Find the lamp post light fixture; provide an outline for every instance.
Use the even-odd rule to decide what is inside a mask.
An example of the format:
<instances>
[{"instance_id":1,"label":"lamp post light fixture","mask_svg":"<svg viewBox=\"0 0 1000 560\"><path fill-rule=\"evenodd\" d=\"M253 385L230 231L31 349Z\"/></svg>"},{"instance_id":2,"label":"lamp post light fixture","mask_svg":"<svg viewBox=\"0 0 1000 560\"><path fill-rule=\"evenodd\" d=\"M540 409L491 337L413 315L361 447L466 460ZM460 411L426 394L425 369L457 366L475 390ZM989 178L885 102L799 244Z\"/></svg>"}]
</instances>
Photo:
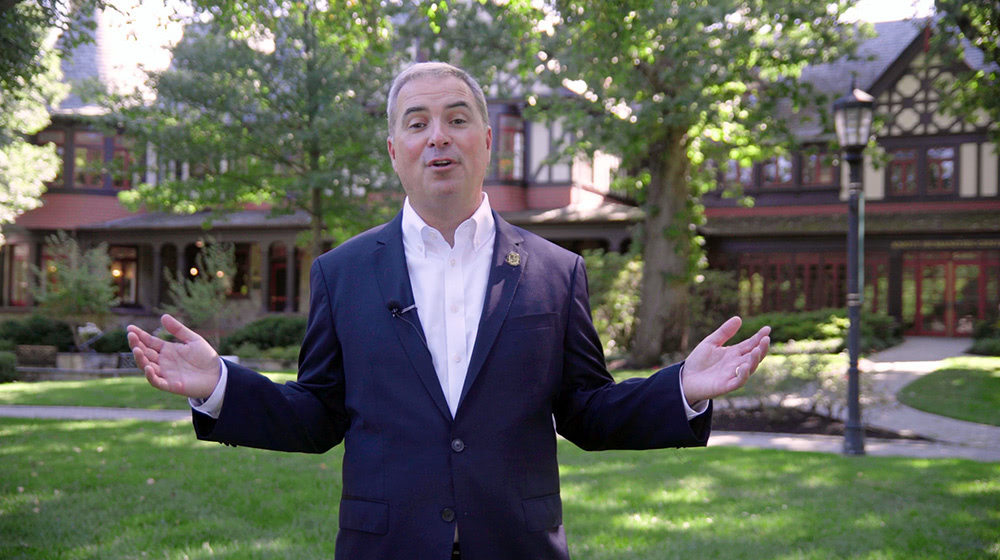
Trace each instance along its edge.
<instances>
[{"instance_id":1,"label":"lamp post light fixture","mask_svg":"<svg viewBox=\"0 0 1000 560\"><path fill-rule=\"evenodd\" d=\"M863 242L864 214L864 199L861 190L861 173L862 153L870 137L874 111L874 98L869 94L857 88L852 84L850 93L834 102L833 107L837 138L849 167L848 261L848 286L847 301L849 322L848 343L849 357L848 380L848 417L846 425L843 452L848 455L865 455L864 434L860 414L860 388L858 364L861 307L862 301L861 281L863 252L860 248Z\"/></svg>"}]
</instances>

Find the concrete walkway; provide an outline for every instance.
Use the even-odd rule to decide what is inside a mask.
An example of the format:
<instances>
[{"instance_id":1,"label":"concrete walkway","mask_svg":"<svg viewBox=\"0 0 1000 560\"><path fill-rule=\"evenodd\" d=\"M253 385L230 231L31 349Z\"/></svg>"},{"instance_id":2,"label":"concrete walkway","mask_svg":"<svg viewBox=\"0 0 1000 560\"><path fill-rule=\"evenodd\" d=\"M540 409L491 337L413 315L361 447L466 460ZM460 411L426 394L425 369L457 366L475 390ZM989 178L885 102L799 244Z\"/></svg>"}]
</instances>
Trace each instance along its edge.
<instances>
[{"instance_id":1,"label":"concrete walkway","mask_svg":"<svg viewBox=\"0 0 1000 560\"><path fill-rule=\"evenodd\" d=\"M876 391L888 397L888 402L878 406L862 407L862 418L865 425L890 430L898 433L922 436L933 441L892 440L866 438L865 449L868 454L933 458L951 457L993 462L1000 462L1000 427L962 421L920 411L899 403L895 397L900 390L915 379L939 369L944 359L964 355L971 343L969 338L908 337L903 343L862 360L859 365L863 376L871 376ZM731 432L714 432L709 445L732 445L802 451L813 451L841 453L844 438L837 436L802 435Z\"/></svg>"},{"instance_id":2,"label":"concrete walkway","mask_svg":"<svg viewBox=\"0 0 1000 560\"><path fill-rule=\"evenodd\" d=\"M971 339L927 337L908 337L904 343L869 357L860 364L863 375L870 375L879 391L891 396L887 404L862 410L863 420L866 425L922 436L934 441L892 440L867 438L865 442L866 453L875 456L900 456L924 458L959 458L990 462L1000 462L1000 427L956 420L919 411L898 403L895 394L908 383L941 367L941 360L962 355L971 344ZM130 419L152 421L190 421L191 413L186 410L150 410L119 408L0 405L0 417L47 418L78 420L101 420ZM735 446L836 453L842 453L843 438L838 436L715 431L708 446Z\"/></svg>"}]
</instances>

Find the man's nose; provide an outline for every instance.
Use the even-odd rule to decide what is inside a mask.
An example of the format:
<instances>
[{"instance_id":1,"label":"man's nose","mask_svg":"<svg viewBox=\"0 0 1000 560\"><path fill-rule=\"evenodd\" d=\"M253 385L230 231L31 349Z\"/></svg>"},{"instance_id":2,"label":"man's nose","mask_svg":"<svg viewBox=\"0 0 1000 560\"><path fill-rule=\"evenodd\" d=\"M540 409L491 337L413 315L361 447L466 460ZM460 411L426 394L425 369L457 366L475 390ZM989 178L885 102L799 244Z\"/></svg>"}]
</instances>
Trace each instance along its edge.
<instances>
[{"instance_id":1,"label":"man's nose","mask_svg":"<svg viewBox=\"0 0 1000 560\"><path fill-rule=\"evenodd\" d=\"M450 136L442 123L437 123L432 125L431 135L428 140L428 145L436 147L441 147L450 145L451 141Z\"/></svg>"}]
</instances>

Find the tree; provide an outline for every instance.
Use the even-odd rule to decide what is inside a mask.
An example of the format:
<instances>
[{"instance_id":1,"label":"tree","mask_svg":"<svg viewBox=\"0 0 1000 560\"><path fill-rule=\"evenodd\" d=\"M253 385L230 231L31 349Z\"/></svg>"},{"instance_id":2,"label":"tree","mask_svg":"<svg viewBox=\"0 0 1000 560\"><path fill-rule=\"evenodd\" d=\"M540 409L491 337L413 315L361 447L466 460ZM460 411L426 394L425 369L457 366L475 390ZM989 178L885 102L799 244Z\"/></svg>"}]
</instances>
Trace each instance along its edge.
<instances>
[{"instance_id":1,"label":"tree","mask_svg":"<svg viewBox=\"0 0 1000 560\"><path fill-rule=\"evenodd\" d=\"M222 327L232 280L236 273L235 248L231 243L217 243L210 239L203 247L196 257L196 273L192 278L177 279L164 268L164 276L167 280L169 295L174 304L165 306L166 312L183 315L192 327L205 329L212 335L214 348L220 348Z\"/></svg>"},{"instance_id":2,"label":"tree","mask_svg":"<svg viewBox=\"0 0 1000 560\"><path fill-rule=\"evenodd\" d=\"M936 51L967 70L959 74L957 78L936 85L944 89L941 97L945 108L973 123L985 116L989 122L1000 122L1000 3L995 1L937 0L936 7L939 18L936 24L938 31L935 43ZM971 69L967 63L971 58L968 46L975 47L982 55L982 63ZM991 140L1000 147L1000 128L993 126L990 130Z\"/></svg>"},{"instance_id":3,"label":"tree","mask_svg":"<svg viewBox=\"0 0 1000 560\"><path fill-rule=\"evenodd\" d=\"M46 238L47 253L52 259L47 262L45 270L32 266L37 280L32 292L41 314L67 322L71 326L76 347L82 350L84 342L79 328L91 322L101 326L110 314L111 308L119 303L112 279L110 258L105 244L84 250L77 241L62 230Z\"/></svg>"},{"instance_id":4,"label":"tree","mask_svg":"<svg viewBox=\"0 0 1000 560\"><path fill-rule=\"evenodd\" d=\"M105 6L104 0L80 0L72 2L61 0L0 0L0 124L0 228L12 222L23 212L39 206L46 182L55 179L62 163L53 145L36 146L27 141L27 137L45 128L50 122L48 107L57 106L68 93L69 87L61 83L60 59L78 45L93 40L94 11ZM0 245L4 239L0 233Z\"/></svg>"},{"instance_id":5,"label":"tree","mask_svg":"<svg viewBox=\"0 0 1000 560\"><path fill-rule=\"evenodd\" d=\"M36 146L27 141L26 137L36 133L50 123L47 107L56 105L68 94L68 88L60 82L62 75L59 65L59 57L51 39L46 39L47 29L41 25L42 10L32 4L18 4L0 13L0 40L4 55L0 57L0 228L12 222L22 213L38 206L47 182L56 178L61 162L54 145ZM17 43L8 50L8 43ZM0 245L4 239L0 233Z\"/></svg>"},{"instance_id":6,"label":"tree","mask_svg":"<svg viewBox=\"0 0 1000 560\"><path fill-rule=\"evenodd\" d=\"M754 0L633 1L623 5L597 0L556 0L536 9L526 2L482 6L477 17L500 26L505 21L516 21L515 36L525 33L521 20L535 20L524 45L539 45L538 51L523 61L554 94L530 97L535 117L562 118L565 130L576 131L569 150L590 153L597 149L620 156L631 190L647 211L640 238L645 263L639 315L630 360L637 366L656 364L665 352L686 348L689 283L704 260L695 228L703 220L699 198L715 181L707 161L738 160L745 164L779 150L793 140L782 114L805 120L809 107L823 107L814 118L828 120L825 109L831 100L815 91L800 78L804 66L832 61L852 51L864 30L838 22L850 2ZM466 10L449 10L446 16L438 16L440 36L476 23L467 19ZM462 34L453 34L443 53L461 53ZM510 60L503 50L492 59Z\"/></svg>"},{"instance_id":7,"label":"tree","mask_svg":"<svg viewBox=\"0 0 1000 560\"><path fill-rule=\"evenodd\" d=\"M108 98L116 126L135 139L139 158L147 145L155 146L159 169L166 179L157 185L145 184L121 195L125 203L183 212L212 209L220 212L243 209L248 204L268 204L277 212L306 211L311 219L311 254L321 254L325 232L340 240L381 219L379 200L371 195L389 186L382 98L390 77L387 21L374 1L335 3L299 1L267 2L199 2L196 7L210 18L207 23L188 23L184 39L174 48L172 68L149 76L149 85L157 100L149 104L140 91L123 98ZM163 173L169 161L177 162L175 176ZM181 163L189 165L190 176L180 176Z\"/></svg>"}]
</instances>

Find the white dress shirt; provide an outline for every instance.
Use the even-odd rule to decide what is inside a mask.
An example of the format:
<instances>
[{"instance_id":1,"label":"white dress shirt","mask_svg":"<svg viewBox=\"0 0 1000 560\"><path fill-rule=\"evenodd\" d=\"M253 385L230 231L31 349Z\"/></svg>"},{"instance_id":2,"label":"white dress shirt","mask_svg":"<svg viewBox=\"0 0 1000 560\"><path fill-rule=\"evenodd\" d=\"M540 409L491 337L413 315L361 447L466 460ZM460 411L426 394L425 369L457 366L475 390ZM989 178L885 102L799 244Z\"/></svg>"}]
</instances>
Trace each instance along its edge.
<instances>
[{"instance_id":1,"label":"white dress shirt","mask_svg":"<svg viewBox=\"0 0 1000 560\"><path fill-rule=\"evenodd\" d=\"M402 233L405 258L414 297L415 311L419 319L439 382L452 415L456 414L478 331L492 261L496 226L489 203L488 196L484 193L482 202L472 216L460 224L454 233L454 246L449 246L439 231L428 225L411 206L408 197L404 202L402 214ZM217 419L221 411L228 375L226 365L221 360L221 376L216 388L207 400L189 399L193 409ZM689 405L681 385L682 400L689 420L707 410L708 400ZM411 302L400 302L407 308Z\"/></svg>"},{"instance_id":2,"label":"white dress shirt","mask_svg":"<svg viewBox=\"0 0 1000 560\"><path fill-rule=\"evenodd\" d=\"M454 245L450 247L440 232L428 225L411 206L408 198L404 202L402 214L402 234L405 258L416 309L440 384L453 417L457 410L477 335L491 266L496 227L487 197L484 193L482 202L472 216L459 225L454 234Z\"/></svg>"}]
</instances>

